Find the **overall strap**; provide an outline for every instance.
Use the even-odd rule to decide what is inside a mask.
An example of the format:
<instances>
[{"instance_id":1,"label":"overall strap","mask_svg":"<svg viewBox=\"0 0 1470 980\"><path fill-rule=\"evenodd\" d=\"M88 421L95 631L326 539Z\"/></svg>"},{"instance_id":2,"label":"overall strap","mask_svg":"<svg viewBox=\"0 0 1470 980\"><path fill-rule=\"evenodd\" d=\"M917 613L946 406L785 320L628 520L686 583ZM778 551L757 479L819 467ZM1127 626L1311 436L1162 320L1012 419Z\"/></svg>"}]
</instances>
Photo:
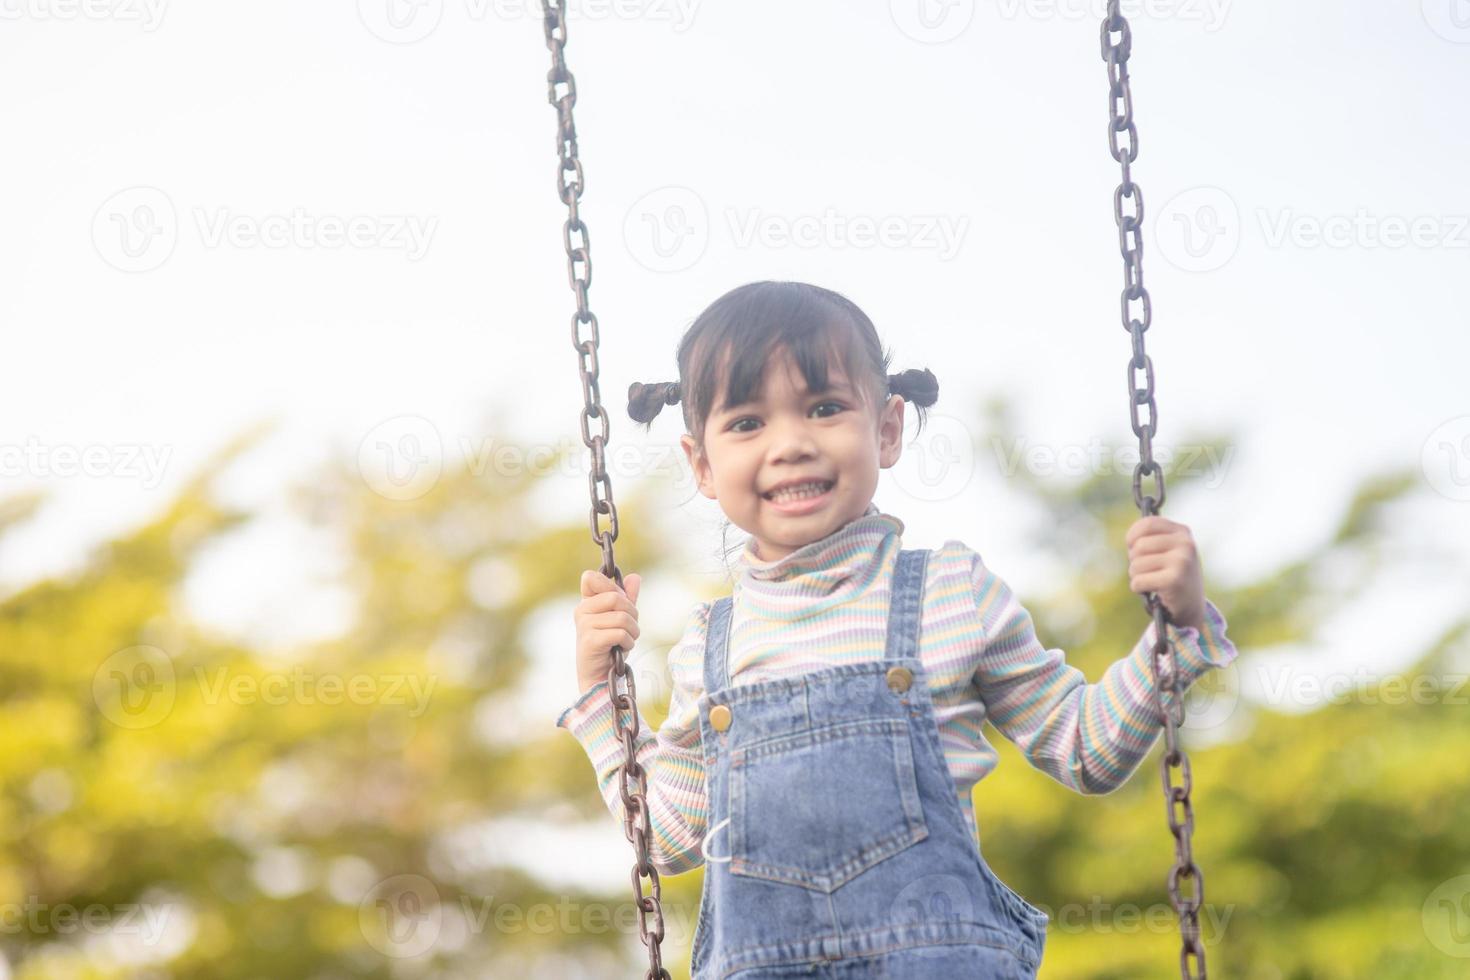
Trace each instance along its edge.
<instances>
[{"instance_id":1,"label":"overall strap","mask_svg":"<svg viewBox=\"0 0 1470 980\"><path fill-rule=\"evenodd\" d=\"M717 600L712 604L708 621L704 661L704 691L709 692L728 687L730 683L728 667L728 645L732 613L733 599L730 595Z\"/></svg>"},{"instance_id":2,"label":"overall strap","mask_svg":"<svg viewBox=\"0 0 1470 980\"><path fill-rule=\"evenodd\" d=\"M886 634L885 659L918 658L922 605L929 554L928 549L906 549L899 552L890 589L890 607ZM728 647L731 627L733 596L724 596L711 605L707 630L704 660L704 682L706 692L728 687L731 682L728 663Z\"/></svg>"},{"instance_id":3,"label":"overall strap","mask_svg":"<svg viewBox=\"0 0 1470 980\"><path fill-rule=\"evenodd\" d=\"M890 607L887 628L885 659L914 658L919 657L919 639L923 598L929 549L904 549L899 552L890 589Z\"/></svg>"}]
</instances>

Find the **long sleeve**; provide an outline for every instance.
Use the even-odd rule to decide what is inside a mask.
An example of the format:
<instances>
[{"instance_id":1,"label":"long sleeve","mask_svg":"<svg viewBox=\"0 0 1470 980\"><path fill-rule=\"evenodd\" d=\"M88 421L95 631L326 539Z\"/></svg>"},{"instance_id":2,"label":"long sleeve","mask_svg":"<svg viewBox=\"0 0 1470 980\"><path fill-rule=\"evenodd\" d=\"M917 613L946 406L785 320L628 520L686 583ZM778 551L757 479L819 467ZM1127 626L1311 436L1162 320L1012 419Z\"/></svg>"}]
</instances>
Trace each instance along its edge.
<instances>
[{"instance_id":1,"label":"long sleeve","mask_svg":"<svg viewBox=\"0 0 1470 980\"><path fill-rule=\"evenodd\" d=\"M1097 684L1089 684L1079 668L1066 664L1063 650L1044 648L1035 634L1032 618L1004 581L989 570L976 553L972 570L975 599L982 620L983 646L974 680L992 723L1018 746L1031 764L1080 794L1106 794L1126 783L1163 730L1153 702L1154 687L1150 664L1155 631L1151 620L1129 654L1111 665ZM1226 622L1219 610L1206 598L1204 631L1166 624L1166 632L1174 642L1183 692L1209 669L1228 665L1239 653L1225 634Z\"/></svg>"},{"instance_id":2,"label":"long sleeve","mask_svg":"<svg viewBox=\"0 0 1470 980\"><path fill-rule=\"evenodd\" d=\"M703 695L703 655L711 602L702 602L694 611L682 637L668 655L668 666L673 683L668 717L655 732L640 714L634 754L646 774L650 829L650 861L661 874L677 874L702 865L701 847L708 821L703 745L698 725L698 699ZM611 813L621 826L625 814L616 772L627 756L624 744L614 731L612 699L605 679L587 690L559 716L556 723L577 738L591 761L600 790Z\"/></svg>"}]
</instances>

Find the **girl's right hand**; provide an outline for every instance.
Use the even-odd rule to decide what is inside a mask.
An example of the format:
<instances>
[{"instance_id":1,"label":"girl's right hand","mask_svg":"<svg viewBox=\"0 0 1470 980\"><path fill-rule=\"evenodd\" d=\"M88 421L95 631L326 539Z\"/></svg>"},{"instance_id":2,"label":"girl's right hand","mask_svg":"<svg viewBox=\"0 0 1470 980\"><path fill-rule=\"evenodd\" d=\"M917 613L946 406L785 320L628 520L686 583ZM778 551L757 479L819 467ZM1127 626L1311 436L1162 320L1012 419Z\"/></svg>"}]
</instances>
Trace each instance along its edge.
<instances>
[{"instance_id":1,"label":"girl's right hand","mask_svg":"<svg viewBox=\"0 0 1470 980\"><path fill-rule=\"evenodd\" d=\"M620 646L626 656L639 636L637 601L642 577L634 572L623 577L627 592L619 589L615 581L597 570L586 570L582 575L580 584L583 598L574 611L577 632L576 657L579 692L585 692L600 681L606 680L612 665L612 646Z\"/></svg>"}]
</instances>

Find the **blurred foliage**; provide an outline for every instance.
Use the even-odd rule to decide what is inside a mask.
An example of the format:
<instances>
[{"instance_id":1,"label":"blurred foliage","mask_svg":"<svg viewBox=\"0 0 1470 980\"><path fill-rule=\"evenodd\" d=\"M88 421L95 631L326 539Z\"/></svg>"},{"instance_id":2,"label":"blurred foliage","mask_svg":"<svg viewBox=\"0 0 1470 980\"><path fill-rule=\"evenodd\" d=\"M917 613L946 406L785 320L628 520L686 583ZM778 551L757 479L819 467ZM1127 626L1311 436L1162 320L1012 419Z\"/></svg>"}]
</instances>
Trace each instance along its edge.
<instances>
[{"instance_id":1,"label":"blurred foliage","mask_svg":"<svg viewBox=\"0 0 1470 980\"><path fill-rule=\"evenodd\" d=\"M337 637L286 651L247 648L191 619L183 598L190 571L260 517L221 506L215 482L252 447L249 438L231 446L146 525L100 547L76 573L34 583L0 601L0 943L11 977L28 980L641 976L646 961L631 914L630 885L609 893L569 891L537 876L527 828L599 827L601 845L631 859L631 849L602 804L583 750L542 713L526 713L522 686L534 659L573 655L529 648L536 617L569 613L581 571L599 562L583 504L549 523L541 517L545 476L447 470L429 492L408 501L379 496L354 466L334 466L299 481L290 498L298 518L341 549L352 621ZM1397 473L1364 485L1331 537L1252 583L1207 585L1243 657L1195 687L1184 742L1193 763L1194 851L1207 883L1203 924L1211 975L1251 980L1438 978L1470 976L1470 877L1470 792L1470 728L1454 672L1467 643L1466 621L1450 623L1402 674L1442 686L1432 697L1357 697L1305 713L1240 696L1239 676L1267 646L1302 642L1327 664L1337 655L1313 637L1331 614L1363 600L1392 508L1416 483ZM974 793L984 851L998 875L1054 916L1041 976L1053 980L1177 977L1178 935L1163 883L1173 859L1155 749L1130 783L1108 796L1079 797L1029 767L1005 738L989 732L1003 763ZM1044 508L1035 545L1075 573L1049 597L1023 597L1044 639L1095 679L1147 624L1139 598L1127 591L1122 533L1136 517L1126 477L1103 476L1062 488L1018 473L1010 487ZM620 495L619 566L652 576L684 569L674 542L658 537L658 507L628 491ZM666 960L684 977L703 870L665 879ZM28 522L44 502L31 498L0 504L0 533ZM1187 495L1190 477L1169 474L1170 497ZM656 726L666 704L644 703L645 715ZM1340 569L1364 569L1344 586Z\"/></svg>"}]
</instances>

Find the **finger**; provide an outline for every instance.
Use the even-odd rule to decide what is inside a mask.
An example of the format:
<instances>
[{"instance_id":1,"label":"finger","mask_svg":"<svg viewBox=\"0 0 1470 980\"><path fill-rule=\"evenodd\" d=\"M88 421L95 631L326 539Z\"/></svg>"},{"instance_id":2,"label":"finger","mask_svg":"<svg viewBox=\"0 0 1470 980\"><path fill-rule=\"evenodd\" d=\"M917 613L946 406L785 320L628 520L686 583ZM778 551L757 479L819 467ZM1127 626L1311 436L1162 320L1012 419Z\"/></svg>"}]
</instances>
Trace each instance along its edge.
<instances>
[{"instance_id":1,"label":"finger","mask_svg":"<svg viewBox=\"0 0 1470 980\"><path fill-rule=\"evenodd\" d=\"M593 570L587 570L582 573L580 580L580 584L581 594L585 597L591 597L598 594L601 590L595 587L595 580L600 574Z\"/></svg>"},{"instance_id":2,"label":"finger","mask_svg":"<svg viewBox=\"0 0 1470 980\"><path fill-rule=\"evenodd\" d=\"M619 630L628 632L635 638L641 634L641 629L635 617L625 612L613 612L600 617L596 624L599 629L610 630Z\"/></svg>"},{"instance_id":3,"label":"finger","mask_svg":"<svg viewBox=\"0 0 1470 980\"><path fill-rule=\"evenodd\" d=\"M1147 592L1159 592L1169 585L1168 573L1160 571L1130 576L1130 591L1140 594Z\"/></svg>"},{"instance_id":4,"label":"finger","mask_svg":"<svg viewBox=\"0 0 1470 980\"><path fill-rule=\"evenodd\" d=\"M1135 540L1129 549L1129 555L1134 556L1163 553L1183 546L1186 542L1177 535L1172 533L1154 534L1142 536Z\"/></svg>"},{"instance_id":5,"label":"finger","mask_svg":"<svg viewBox=\"0 0 1470 980\"><path fill-rule=\"evenodd\" d=\"M617 629L598 630L595 635L600 649L609 650L615 646L620 647L625 653L635 647L636 639L629 631Z\"/></svg>"},{"instance_id":6,"label":"finger","mask_svg":"<svg viewBox=\"0 0 1470 980\"><path fill-rule=\"evenodd\" d=\"M637 607L627 596L620 592L613 590L585 599L581 607L585 613L601 616L616 613L625 613L635 619L638 615Z\"/></svg>"},{"instance_id":7,"label":"finger","mask_svg":"<svg viewBox=\"0 0 1470 980\"><path fill-rule=\"evenodd\" d=\"M1133 559L1129 564L1129 572L1130 576L1150 573L1166 569L1169 564L1168 556L1152 555L1147 555Z\"/></svg>"},{"instance_id":8,"label":"finger","mask_svg":"<svg viewBox=\"0 0 1470 980\"><path fill-rule=\"evenodd\" d=\"M618 588L613 580L599 571L595 570L588 570L583 572L582 581L582 591L584 596L590 597L609 592L617 592Z\"/></svg>"},{"instance_id":9,"label":"finger","mask_svg":"<svg viewBox=\"0 0 1470 980\"><path fill-rule=\"evenodd\" d=\"M630 573L624 580L625 590L630 601L636 605L641 587L641 576L637 573Z\"/></svg>"},{"instance_id":10,"label":"finger","mask_svg":"<svg viewBox=\"0 0 1470 980\"><path fill-rule=\"evenodd\" d=\"M1174 526L1174 522L1159 515L1152 515L1140 518L1131 525L1125 536L1125 543L1129 545L1141 537L1168 532Z\"/></svg>"}]
</instances>

